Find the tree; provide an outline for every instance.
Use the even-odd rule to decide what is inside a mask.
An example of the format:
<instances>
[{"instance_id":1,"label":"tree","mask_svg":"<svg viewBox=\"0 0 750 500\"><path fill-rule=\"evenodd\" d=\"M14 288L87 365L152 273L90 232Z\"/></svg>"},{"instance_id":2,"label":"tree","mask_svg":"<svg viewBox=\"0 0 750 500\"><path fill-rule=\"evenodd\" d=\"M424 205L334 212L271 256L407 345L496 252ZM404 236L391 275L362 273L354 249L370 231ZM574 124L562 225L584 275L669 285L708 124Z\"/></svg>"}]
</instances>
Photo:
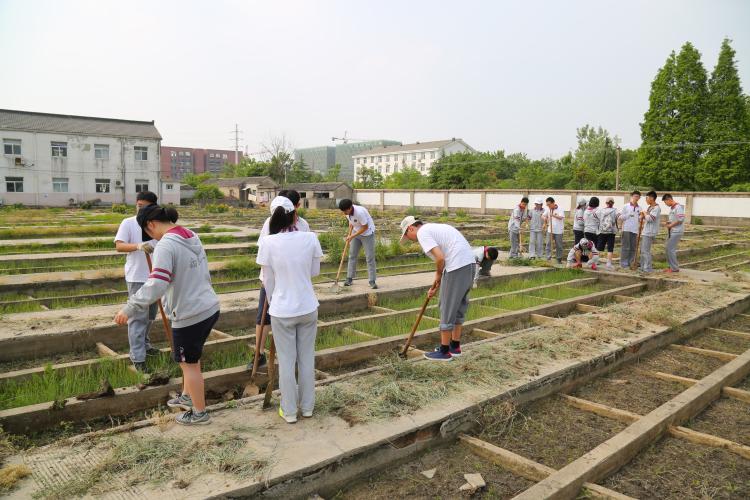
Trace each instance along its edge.
<instances>
[{"instance_id":1,"label":"tree","mask_svg":"<svg viewBox=\"0 0 750 500\"><path fill-rule=\"evenodd\" d=\"M197 188L207 180L211 178L210 173L194 174L191 173L184 176L180 183L185 184L197 189Z\"/></svg>"},{"instance_id":2,"label":"tree","mask_svg":"<svg viewBox=\"0 0 750 500\"><path fill-rule=\"evenodd\" d=\"M430 187L428 177L422 175L420 171L412 167L407 167L398 172L395 172L385 179L384 183L384 187L390 189L425 189Z\"/></svg>"},{"instance_id":3,"label":"tree","mask_svg":"<svg viewBox=\"0 0 750 500\"><path fill-rule=\"evenodd\" d=\"M320 182L324 179L322 175L311 171L304 162L304 160L300 160L299 162L294 162L289 170L288 169L286 182L291 184L295 183Z\"/></svg>"},{"instance_id":4,"label":"tree","mask_svg":"<svg viewBox=\"0 0 750 500\"><path fill-rule=\"evenodd\" d=\"M262 147L264 155L267 159L268 169L268 175L278 182L283 183L286 181L287 174L294 162L292 152L293 149L291 144L287 139L285 135L272 137L269 142L263 144Z\"/></svg>"},{"instance_id":5,"label":"tree","mask_svg":"<svg viewBox=\"0 0 750 500\"><path fill-rule=\"evenodd\" d=\"M353 187L361 189L372 189L381 188L383 185L383 178L379 171L375 168L363 167L358 170L358 180L354 182Z\"/></svg>"},{"instance_id":6,"label":"tree","mask_svg":"<svg viewBox=\"0 0 750 500\"><path fill-rule=\"evenodd\" d=\"M217 200L223 198L223 194L218 187L214 184L204 184L197 186L194 198L195 199L203 203L212 201Z\"/></svg>"},{"instance_id":7,"label":"tree","mask_svg":"<svg viewBox=\"0 0 750 500\"><path fill-rule=\"evenodd\" d=\"M495 152L461 152L440 158L432 164L429 177L430 187L438 189L470 189L490 187L496 187L500 179L511 179L516 171L525 160L525 155L513 155L512 159L506 158L504 151Z\"/></svg>"},{"instance_id":8,"label":"tree","mask_svg":"<svg viewBox=\"0 0 750 500\"><path fill-rule=\"evenodd\" d=\"M325 174L324 179L327 182L335 182L339 181L339 177L341 172L341 164L336 163L327 170L329 171Z\"/></svg>"},{"instance_id":9,"label":"tree","mask_svg":"<svg viewBox=\"0 0 750 500\"><path fill-rule=\"evenodd\" d=\"M242 177L265 176L269 175L269 166L268 162L262 162L255 159L256 158L243 157L238 164L225 164L221 177Z\"/></svg>"},{"instance_id":10,"label":"tree","mask_svg":"<svg viewBox=\"0 0 750 500\"><path fill-rule=\"evenodd\" d=\"M750 181L750 146L746 144L716 144L731 142L744 142L750 138L746 96L743 95L735 59L735 52L730 45L729 40L725 39L722 44L718 60L708 83L707 113L705 131L705 139L707 144L704 155L699 162L695 178L700 189L715 190L726 189L735 184Z\"/></svg>"}]
</instances>

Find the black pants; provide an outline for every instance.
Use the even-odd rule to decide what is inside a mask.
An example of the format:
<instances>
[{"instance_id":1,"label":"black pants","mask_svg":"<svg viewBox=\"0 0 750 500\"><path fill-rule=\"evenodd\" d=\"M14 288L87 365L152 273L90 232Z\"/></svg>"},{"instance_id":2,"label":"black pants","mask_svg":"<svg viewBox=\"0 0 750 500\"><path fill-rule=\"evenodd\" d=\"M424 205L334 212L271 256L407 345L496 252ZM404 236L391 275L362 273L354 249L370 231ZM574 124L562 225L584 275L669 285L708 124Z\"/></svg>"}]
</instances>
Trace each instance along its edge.
<instances>
[{"instance_id":1,"label":"black pants","mask_svg":"<svg viewBox=\"0 0 750 500\"><path fill-rule=\"evenodd\" d=\"M584 234L585 238L591 242L594 246L596 246L598 242L598 238L597 234L593 233L585 232Z\"/></svg>"},{"instance_id":2,"label":"black pants","mask_svg":"<svg viewBox=\"0 0 750 500\"><path fill-rule=\"evenodd\" d=\"M574 244L578 244L578 243L584 236L584 231L574 230Z\"/></svg>"}]
</instances>

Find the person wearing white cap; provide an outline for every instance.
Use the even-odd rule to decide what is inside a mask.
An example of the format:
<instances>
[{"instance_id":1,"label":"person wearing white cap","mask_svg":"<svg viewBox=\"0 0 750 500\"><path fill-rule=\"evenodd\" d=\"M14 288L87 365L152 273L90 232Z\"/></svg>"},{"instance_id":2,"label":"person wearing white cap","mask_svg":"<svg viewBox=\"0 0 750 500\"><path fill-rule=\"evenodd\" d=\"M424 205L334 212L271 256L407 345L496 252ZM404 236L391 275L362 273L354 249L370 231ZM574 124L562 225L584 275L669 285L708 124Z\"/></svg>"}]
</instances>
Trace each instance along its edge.
<instances>
[{"instance_id":1,"label":"person wearing white cap","mask_svg":"<svg viewBox=\"0 0 750 500\"><path fill-rule=\"evenodd\" d=\"M281 392L281 404L278 414L288 423L296 423L299 410L303 417L312 417L315 400L315 373L314 364L315 342L317 330L318 303L311 279L320 274L320 259L324 256L316 233L295 230L296 212L294 204L286 197L277 196L271 203L271 219L269 223L269 236L265 237L259 249L256 261L262 268L264 285L268 299L271 324L279 362L279 384Z\"/></svg>"},{"instance_id":2,"label":"person wearing white cap","mask_svg":"<svg viewBox=\"0 0 750 500\"><path fill-rule=\"evenodd\" d=\"M534 208L530 212L530 216L529 227L530 231L529 244L529 255L531 259L541 258L543 254L543 240L544 214L545 212L543 204L544 202L542 197L536 197L534 201Z\"/></svg>"},{"instance_id":3,"label":"person wearing white cap","mask_svg":"<svg viewBox=\"0 0 750 500\"><path fill-rule=\"evenodd\" d=\"M584 236L584 228L585 224L584 219L585 212L588 202L588 200L584 197L580 196L577 198L577 202L574 214L573 230L574 234L574 243L577 244Z\"/></svg>"},{"instance_id":4,"label":"person wearing white cap","mask_svg":"<svg viewBox=\"0 0 750 500\"><path fill-rule=\"evenodd\" d=\"M402 240L418 241L423 250L436 264L436 272L434 282L428 293L430 298L440 291L439 301L441 341L440 346L432 352L425 353L423 357L435 361L450 361L461 354L460 342L463 323L465 319L469 304L468 296L472 288L475 268L475 259L470 245L463 235L455 228L446 224L424 223L412 216L407 216L400 223Z\"/></svg>"},{"instance_id":5,"label":"person wearing white cap","mask_svg":"<svg viewBox=\"0 0 750 500\"><path fill-rule=\"evenodd\" d=\"M622 269L629 269L633 260L635 259L637 236L640 230L640 219L641 210L639 203L641 192L635 189L631 194L631 198L630 203L626 204L620 212L619 219L622 223L621 245L620 258L620 265Z\"/></svg>"}]
</instances>

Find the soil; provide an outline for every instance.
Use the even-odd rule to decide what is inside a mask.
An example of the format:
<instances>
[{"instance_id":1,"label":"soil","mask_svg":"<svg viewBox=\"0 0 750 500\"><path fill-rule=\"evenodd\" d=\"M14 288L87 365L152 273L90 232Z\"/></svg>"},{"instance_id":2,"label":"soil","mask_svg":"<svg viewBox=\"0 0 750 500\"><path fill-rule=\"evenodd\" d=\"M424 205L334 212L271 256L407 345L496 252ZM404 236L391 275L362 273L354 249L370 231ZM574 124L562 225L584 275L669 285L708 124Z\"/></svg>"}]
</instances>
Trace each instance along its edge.
<instances>
[{"instance_id":1,"label":"soil","mask_svg":"<svg viewBox=\"0 0 750 500\"><path fill-rule=\"evenodd\" d=\"M0 373L4 373L12 371L32 368L43 367L48 364L53 365L96 358L100 357L98 353L93 351L83 351L63 353L51 356L32 359L18 360L0 363Z\"/></svg>"},{"instance_id":2,"label":"soil","mask_svg":"<svg viewBox=\"0 0 750 500\"><path fill-rule=\"evenodd\" d=\"M344 374L367 368L373 366L377 365L377 359L366 359L368 360L363 360L354 364L341 365L335 368L328 368L324 371L330 375L335 376Z\"/></svg>"},{"instance_id":3,"label":"soil","mask_svg":"<svg viewBox=\"0 0 750 500\"><path fill-rule=\"evenodd\" d=\"M662 372L695 379L700 379L706 376L720 367L725 363L715 358L687 352L668 350L663 350L656 353L641 358L637 366L649 370Z\"/></svg>"},{"instance_id":4,"label":"soil","mask_svg":"<svg viewBox=\"0 0 750 500\"><path fill-rule=\"evenodd\" d=\"M501 326L489 329L485 329L494 333L502 334L506 334L536 326L536 324L530 321L518 321Z\"/></svg>"},{"instance_id":5,"label":"soil","mask_svg":"<svg viewBox=\"0 0 750 500\"><path fill-rule=\"evenodd\" d=\"M750 318L746 318L742 316L736 316L731 319L724 322L716 328L750 333Z\"/></svg>"},{"instance_id":6,"label":"soil","mask_svg":"<svg viewBox=\"0 0 750 500\"><path fill-rule=\"evenodd\" d=\"M748 377L747 377L739 383L735 385L735 387L741 389L750 391L750 376Z\"/></svg>"},{"instance_id":7,"label":"soil","mask_svg":"<svg viewBox=\"0 0 750 500\"><path fill-rule=\"evenodd\" d=\"M667 437L641 452L633 461L600 484L632 497L677 500L716 498L727 499L750 498L750 461L722 449L698 445L674 438Z\"/></svg>"},{"instance_id":8,"label":"soil","mask_svg":"<svg viewBox=\"0 0 750 500\"><path fill-rule=\"evenodd\" d=\"M330 322L338 320L347 319L369 315L378 314L378 313L368 308L359 310L324 314L319 314L318 320L325 322Z\"/></svg>"},{"instance_id":9,"label":"soil","mask_svg":"<svg viewBox=\"0 0 750 500\"><path fill-rule=\"evenodd\" d=\"M493 418L483 418L481 431L478 437L515 453L553 468L559 469L588 452L626 427L622 423L574 408L558 397L552 397L533 403L519 410L519 412L510 422L506 414L493 422ZM484 413L492 413L491 408Z\"/></svg>"},{"instance_id":10,"label":"soil","mask_svg":"<svg viewBox=\"0 0 750 500\"><path fill-rule=\"evenodd\" d=\"M579 388L573 395L580 398L607 405L615 408L632 412L642 415L649 413L685 390L686 386L673 382L664 381L636 373L633 369L628 367L604 377L599 378Z\"/></svg>"},{"instance_id":11,"label":"soil","mask_svg":"<svg viewBox=\"0 0 750 500\"><path fill-rule=\"evenodd\" d=\"M685 426L698 431L703 432L734 441L738 443L750 446L750 407L747 403L726 397L723 397L713 403L705 410L687 424Z\"/></svg>"},{"instance_id":12,"label":"soil","mask_svg":"<svg viewBox=\"0 0 750 500\"><path fill-rule=\"evenodd\" d=\"M707 331L699 334L685 342L685 345L737 354L741 354L750 348L750 339L746 339L730 334Z\"/></svg>"},{"instance_id":13,"label":"soil","mask_svg":"<svg viewBox=\"0 0 750 500\"><path fill-rule=\"evenodd\" d=\"M333 498L337 499L388 500L395 498L432 499L437 498L445 499L486 498L498 499L511 498L533 485L534 483L511 473L479 457L460 444L453 444L448 446L432 450L411 461L384 471L366 480L360 481L353 487L338 492ZM463 475L467 473L480 473L487 484L486 488L471 496L458 490L466 481ZM438 468L433 478L429 479L420 473L434 468Z\"/></svg>"}]
</instances>

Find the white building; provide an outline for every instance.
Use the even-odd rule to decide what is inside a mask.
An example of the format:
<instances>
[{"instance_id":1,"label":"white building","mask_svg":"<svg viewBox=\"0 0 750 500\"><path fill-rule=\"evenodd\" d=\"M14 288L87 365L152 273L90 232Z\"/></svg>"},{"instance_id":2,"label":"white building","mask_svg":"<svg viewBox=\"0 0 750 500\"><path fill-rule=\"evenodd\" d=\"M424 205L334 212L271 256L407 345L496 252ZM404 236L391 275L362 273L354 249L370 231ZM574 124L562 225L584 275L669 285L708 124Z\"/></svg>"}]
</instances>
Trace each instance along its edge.
<instances>
[{"instance_id":1,"label":"white building","mask_svg":"<svg viewBox=\"0 0 750 500\"><path fill-rule=\"evenodd\" d=\"M384 178L393 173L401 171L408 167L414 168L425 175L429 174L433 162L442 157L461 152L474 152L475 150L461 139L453 138L449 140L445 140L399 145L391 145L375 148L353 155L355 180L359 180L359 170L364 167L377 169Z\"/></svg>"},{"instance_id":2,"label":"white building","mask_svg":"<svg viewBox=\"0 0 750 500\"><path fill-rule=\"evenodd\" d=\"M0 202L7 204L19 203L30 206L66 206L79 204L86 201L99 200L104 203L121 203L134 204L137 192L148 190L156 193L160 203L179 204L180 188L178 181L161 181L160 166L160 148L161 136L153 121L149 122L40 113L0 109L0 138L2 145L0 160Z\"/></svg>"}]
</instances>

